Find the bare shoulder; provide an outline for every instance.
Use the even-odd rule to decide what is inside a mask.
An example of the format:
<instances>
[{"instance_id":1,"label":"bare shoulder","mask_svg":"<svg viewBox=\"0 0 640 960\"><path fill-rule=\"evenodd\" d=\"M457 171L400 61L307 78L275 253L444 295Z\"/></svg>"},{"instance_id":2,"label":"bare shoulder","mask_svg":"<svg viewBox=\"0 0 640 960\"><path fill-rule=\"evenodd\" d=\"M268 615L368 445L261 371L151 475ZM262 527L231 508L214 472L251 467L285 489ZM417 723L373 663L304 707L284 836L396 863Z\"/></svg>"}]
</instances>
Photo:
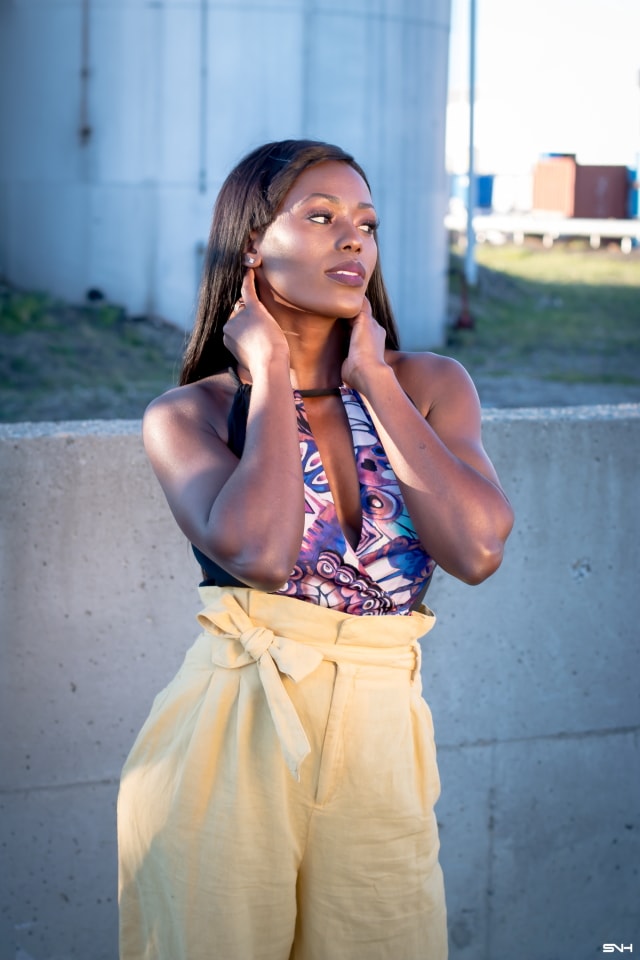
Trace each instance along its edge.
<instances>
[{"instance_id":1,"label":"bare shoulder","mask_svg":"<svg viewBox=\"0 0 640 960\"><path fill-rule=\"evenodd\" d=\"M147 407L143 417L143 434L146 446L158 434L162 435L173 428L186 429L190 428L211 433L226 443L227 439L227 417L237 385L228 372L216 374L199 381L172 388L153 400Z\"/></svg>"},{"instance_id":2,"label":"bare shoulder","mask_svg":"<svg viewBox=\"0 0 640 960\"><path fill-rule=\"evenodd\" d=\"M403 389L426 418L436 412L436 408L445 404L449 407L461 405L468 408L470 412L479 407L478 396L472 380L465 368L453 358L429 352L420 352L388 351L386 357Z\"/></svg>"},{"instance_id":3,"label":"bare shoulder","mask_svg":"<svg viewBox=\"0 0 640 960\"><path fill-rule=\"evenodd\" d=\"M463 366L452 358L431 353L398 353L387 357L387 361L392 367L401 386L428 422L430 426L451 452L499 486L498 477L482 445L482 422L480 402L473 381Z\"/></svg>"}]
</instances>

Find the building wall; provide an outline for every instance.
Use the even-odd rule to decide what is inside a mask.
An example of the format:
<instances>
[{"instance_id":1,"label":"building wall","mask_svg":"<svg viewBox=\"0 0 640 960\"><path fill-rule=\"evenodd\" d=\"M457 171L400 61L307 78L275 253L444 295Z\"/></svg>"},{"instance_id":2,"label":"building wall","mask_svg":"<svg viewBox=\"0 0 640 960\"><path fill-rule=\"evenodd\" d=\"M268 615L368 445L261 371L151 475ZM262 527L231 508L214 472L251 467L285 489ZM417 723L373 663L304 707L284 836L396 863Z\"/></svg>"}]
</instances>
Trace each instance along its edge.
<instances>
[{"instance_id":1,"label":"building wall","mask_svg":"<svg viewBox=\"0 0 640 960\"><path fill-rule=\"evenodd\" d=\"M336 142L353 152L368 172L381 218L385 272L407 348L422 348L442 342L445 321L446 239L443 224L447 195L444 168L444 140L450 0L351 0L343 4L320 0L7 0L0 4L0 134L4 143L0 166L0 274L19 286L43 289L77 302L94 286L135 314L154 313L188 328L192 320L197 283L214 199L228 169L249 149L269 139L308 137Z\"/></svg>"},{"instance_id":2,"label":"building wall","mask_svg":"<svg viewBox=\"0 0 640 960\"><path fill-rule=\"evenodd\" d=\"M439 621L424 643L423 684L434 714L443 791L437 808L448 896L451 960L532 960L600 955L603 943L638 943L640 830L639 571L640 514L637 496L637 451L640 445L640 405L548 411L485 411L485 442L515 507L517 522L500 571L486 583L473 589L439 573L428 595ZM196 633L198 572L189 549L174 524L141 448L138 422L0 425L0 583L2 662L0 673L0 850L0 956L30 960L117 960L115 801L120 768L156 692L170 680Z\"/></svg>"}]
</instances>

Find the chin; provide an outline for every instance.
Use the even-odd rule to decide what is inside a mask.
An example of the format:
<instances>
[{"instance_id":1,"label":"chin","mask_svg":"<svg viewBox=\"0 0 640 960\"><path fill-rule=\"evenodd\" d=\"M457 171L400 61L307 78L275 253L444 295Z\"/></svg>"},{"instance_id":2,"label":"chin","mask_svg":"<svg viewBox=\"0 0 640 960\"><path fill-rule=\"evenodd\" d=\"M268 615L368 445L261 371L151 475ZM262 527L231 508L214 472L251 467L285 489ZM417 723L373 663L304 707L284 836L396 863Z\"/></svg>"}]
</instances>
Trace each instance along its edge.
<instances>
[{"instance_id":1,"label":"chin","mask_svg":"<svg viewBox=\"0 0 640 960\"><path fill-rule=\"evenodd\" d=\"M267 297L262 298L265 306L269 307L269 301L273 302L274 307L279 307L289 311L300 312L332 320L339 318L354 318L361 311L366 294L363 288L353 289L337 290L309 297L305 296L305 291L298 290L292 291L288 297L282 290L277 290L272 287Z\"/></svg>"},{"instance_id":2,"label":"chin","mask_svg":"<svg viewBox=\"0 0 640 960\"><path fill-rule=\"evenodd\" d=\"M339 318L351 319L356 317L362 309L364 302L364 294L360 294L356 296L352 294L351 296L334 298L321 304L316 303L313 307L307 308L309 312L314 312L321 316L334 319Z\"/></svg>"},{"instance_id":3,"label":"chin","mask_svg":"<svg viewBox=\"0 0 640 960\"><path fill-rule=\"evenodd\" d=\"M362 301L347 303L342 302L338 304L334 301L330 303L312 303L300 301L296 302L278 300L277 305L293 311L322 318L331 321L338 319L350 319L356 317L362 308Z\"/></svg>"}]
</instances>

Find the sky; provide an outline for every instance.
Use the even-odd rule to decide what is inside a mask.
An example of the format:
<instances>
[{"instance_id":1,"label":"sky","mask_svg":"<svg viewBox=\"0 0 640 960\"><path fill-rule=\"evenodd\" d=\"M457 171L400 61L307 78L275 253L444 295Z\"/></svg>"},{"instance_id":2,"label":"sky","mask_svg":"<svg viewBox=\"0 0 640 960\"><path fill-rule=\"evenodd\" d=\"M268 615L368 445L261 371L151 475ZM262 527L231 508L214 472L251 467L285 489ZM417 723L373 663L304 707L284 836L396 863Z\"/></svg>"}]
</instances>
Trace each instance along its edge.
<instances>
[{"instance_id":1,"label":"sky","mask_svg":"<svg viewBox=\"0 0 640 960\"><path fill-rule=\"evenodd\" d=\"M640 0L476 0L477 35L476 56L476 160L479 173L520 173L531 169L540 153L575 153L580 163L640 165ZM447 135L447 165L451 172L466 170L468 145L468 41L470 0L452 0L452 8Z\"/></svg>"}]
</instances>

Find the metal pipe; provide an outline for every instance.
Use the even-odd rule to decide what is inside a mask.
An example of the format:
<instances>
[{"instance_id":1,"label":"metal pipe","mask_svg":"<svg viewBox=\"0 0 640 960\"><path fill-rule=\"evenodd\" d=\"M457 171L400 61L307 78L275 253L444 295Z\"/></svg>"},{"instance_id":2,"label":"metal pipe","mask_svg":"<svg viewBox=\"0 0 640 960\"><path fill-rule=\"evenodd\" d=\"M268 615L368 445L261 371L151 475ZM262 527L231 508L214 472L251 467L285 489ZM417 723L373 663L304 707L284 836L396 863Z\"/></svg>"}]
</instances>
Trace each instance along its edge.
<instances>
[{"instance_id":1,"label":"metal pipe","mask_svg":"<svg viewBox=\"0 0 640 960\"><path fill-rule=\"evenodd\" d=\"M475 144L475 117L476 55L476 0L470 0L469 58L469 151L468 174L467 219L467 244L465 254L465 275L468 286L475 286L477 282L477 264L475 258L475 234L473 224L473 215L475 206L476 184L476 177L474 160Z\"/></svg>"},{"instance_id":2,"label":"metal pipe","mask_svg":"<svg viewBox=\"0 0 640 960\"><path fill-rule=\"evenodd\" d=\"M89 116L89 91L90 69L90 0L83 0L81 14L81 56L80 79L80 109L78 133L80 145L84 146L88 144L92 133Z\"/></svg>"},{"instance_id":3,"label":"metal pipe","mask_svg":"<svg viewBox=\"0 0 640 960\"><path fill-rule=\"evenodd\" d=\"M207 89L208 79L208 0L201 0L200 9L200 101L199 136L199 166L198 187L200 193L207 193L207 149L208 119L207 115L208 105Z\"/></svg>"}]
</instances>

